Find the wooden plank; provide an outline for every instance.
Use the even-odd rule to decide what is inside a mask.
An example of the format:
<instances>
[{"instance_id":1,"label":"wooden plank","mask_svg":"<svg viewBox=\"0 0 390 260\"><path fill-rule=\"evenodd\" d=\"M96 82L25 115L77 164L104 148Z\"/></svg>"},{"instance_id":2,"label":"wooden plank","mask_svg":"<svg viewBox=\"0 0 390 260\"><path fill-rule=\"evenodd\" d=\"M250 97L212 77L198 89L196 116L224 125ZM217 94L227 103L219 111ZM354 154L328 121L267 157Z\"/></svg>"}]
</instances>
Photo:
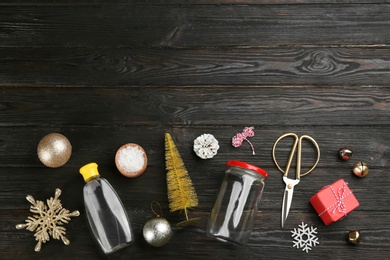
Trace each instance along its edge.
<instances>
[{"instance_id":1,"label":"wooden plank","mask_svg":"<svg viewBox=\"0 0 390 260\"><path fill-rule=\"evenodd\" d=\"M143 200L131 196L143 196L136 187L149 184L153 188L149 192L154 195L166 192L166 186L158 183L165 183L164 133L170 132L194 181L202 201L210 203L209 199L214 196L222 179L226 161L233 159L246 161L264 168L270 175L267 185L267 193L272 197L283 189L280 172L275 168L271 155L271 150L276 139L282 134L289 131L309 135L316 139L322 152L320 163L314 173L302 179L311 180L317 184L303 183L299 188L302 192L296 196L304 200L313 188L319 189L329 181L344 178L348 180L352 186L356 186L356 191L362 194L373 185L377 188L376 192L368 195L362 195L369 203L371 209L380 210L387 197L381 194L387 193L386 173L390 140L388 128L372 128L340 127L324 127L316 130L309 127L296 129L290 128L277 128L265 129L255 126L255 136L250 139L257 154L253 156L249 145L245 143L240 147L236 148L231 145L231 138L243 129L236 127L161 127L76 127L48 128L21 128L13 129L1 128L0 166L2 170L0 188L9 193L3 193L0 199L2 209L24 209L26 188L30 193L38 194L44 192L50 192L58 186L69 189L73 184L81 190L83 181L78 169L85 164L95 160L98 164L103 176L111 180L123 193L128 185L133 185L134 193L129 193L125 200L131 205ZM36 150L40 139L49 132L61 132L69 138L73 148L72 157L66 165L57 169L46 168L38 159ZM114 162L115 154L119 146L129 142L138 143L144 148L149 158L148 168L142 178L131 179L126 182L116 169ZM203 160L197 157L193 151L193 139L204 133L211 133L218 139L220 146L217 156L211 160ZM368 164L370 169L369 178L356 178L352 173L352 167L360 160ZM311 145L305 143L303 147L304 160L302 166L303 171L309 169L316 158ZM282 141L276 154L280 165L285 165L292 140ZM338 159L338 150L346 145L354 151L354 159L346 162ZM274 210L279 207L268 201L263 207L269 210ZM306 202L296 202L296 209L305 209ZM356 143L357 138L360 142Z\"/></svg>"},{"instance_id":2,"label":"wooden plank","mask_svg":"<svg viewBox=\"0 0 390 260\"><path fill-rule=\"evenodd\" d=\"M200 5L198 4L207 5L217 5L215 4L224 5L231 5L235 4L246 5L267 5L274 4L272 5L289 4L330 4L334 5L343 4L378 4L389 3L389 0L260 0L262 1L254 0L185 0L148 0L146 4L144 0L118 0L114 2L117 4L146 5ZM88 4L113 5L105 0L79 0L75 1L71 0L18 0L14 1L10 0L1 0L0 6L5 5L45 5L66 4L71 5Z\"/></svg>"},{"instance_id":3,"label":"wooden plank","mask_svg":"<svg viewBox=\"0 0 390 260\"><path fill-rule=\"evenodd\" d=\"M0 42L2 47L45 47L49 46L82 47L102 46L106 47L135 46L151 46L158 47L167 46L175 48L192 47L243 46L248 47L290 45L378 45L387 45L390 11L390 4L354 4L336 5L328 4L289 5L190 5L149 5L145 6L119 5L65 5L41 6L3 6L0 10Z\"/></svg>"},{"instance_id":4,"label":"wooden plank","mask_svg":"<svg viewBox=\"0 0 390 260\"><path fill-rule=\"evenodd\" d=\"M68 167L77 167L93 159L98 161L105 167L113 167L113 161L117 149L122 145L128 142L139 142L153 158L151 167L158 167L151 172L160 172L164 159L163 146L165 132L172 132L179 148L183 153L184 159L189 159L188 166L196 170L196 164L203 160L194 160L193 141L199 135L209 132L219 140L221 148L220 155L212 161L217 164L224 165L226 158L239 157L240 160L251 160L251 163L260 164L267 169L273 166L270 151L276 139L285 132L307 133L317 140L323 151L323 155L319 167L326 169L331 169L345 165L351 168L358 161L336 163L338 150L344 146L348 146L355 150L357 159L365 161L373 167L379 169L387 166L388 160L389 143L388 127L375 127L368 129L364 127L358 129L354 126L338 126L316 128L306 127L264 127L255 125L255 131L256 137L251 139L256 151L256 156L251 157L251 150L249 144L245 143L240 148L234 148L231 144L231 138L243 129L243 127L223 126L208 126L176 127L160 126L148 127L142 126L132 127L128 126L124 127L113 126L109 127L80 127L71 126L58 128L46 127L42 128L36 127L1 128L0 138L1 142L0 151L1 158L0 167L10 167L9 171L20 172L15 167L22 169L26 167L33 168L28 170L31 174L26 175L31 181L39 174L47 175L55 171L66 175L67 169L61 171L49 169L42 169L43 165L38 159L36 149L41 138L51 132L60 132L67 136L73 145L73 157L68 163ZM310 145L306 150L310 161L304 163L302 167L306 168L314 163L315 155L309 155L312 150ZM282 162L286 160L288 152L281 150L280 155ZM362 141L358 144L353 143L358 137ZM1 184L8 186L11 178ZM285 146L289 148L290 143L285 140ZM211 171L210 176L204 177L213 179ZM12 176L11 172L4 176ZM25 136L30 136L27 141ZM53 179L48 179L49 184ZM19 192L25 192L22 188Z\"/></svg>"},{"instance_id":5,"label":"wooden plank","mask_svg":"<svg viewBox=\"0 0 390 260\"><path fill-rule=\"evenodd\" d=\"M62 126L83 125L87 126L134 125L152 126L161 125L169 126L176 125L190 125L197 126L206 125L241 126L247 124L271 127L292 127L297 128L309 125L313 128L327 126L388 126L390 121L389 104L390 88L369 87L359 88L333 88L287 87L283 88L267 87L236 88L208 87L165 88L159 87L106 87L86 88L79 86L67 87L18 88L6 87L0 87L0 126Z\"/></svg>"},{"instance_id":6,"label":"wooden plank","mask_svg":"<svg viewBox=\"0 0 390 260\"><path fill-rule=\"evenodd\" d=\"M390 49L377 47L342 48L332 47L284 47L270 48L234 48L212 49L208 48L186 49L156 48L16 48L6 48L0 49L0 61L2 65L0 72L0 85L6 86L10 84L15 85L69 84L100 85L150 85L154 86L191 85L285 85L355 86L372 85L389 86L390 78Z\"/></svg>"},{"instance_id":7,"label":"wooden plank","mask_svg":"<svg viewBox=\"0 0 390 260\"><path fill-rule=\"evenodd\" d=\"M197 227L189 227L181 230L176 229L170 242L162 248L153 248L145 243L141 235L143 223L149 218L153 218L146 207L132 215L132 219L139 219L142 224L134 224L136 239L134 244L109 257L111 259L130 255L135 259L151 258L172 259L183 259L184 257L194 259L206 257L233 259L238 259L244 256L254 259L260 255L267 256L279 255L294 259L302 257L304 252L292 247L291 229L298 227L279 229L279 212L262 212L258 214L255 228L248 245L243 247L233 247L207 237L205 231L208 213L200 214L203 218ZM377 259L386 259L388 252L386 246L388 242L386 215L382 213L372 212L370 219L378 225L361 225L366 220L356 213L342 220L349 225L358 228L368 237L358 247L346 244L345 237L348 231L346 225L335 225L331 227L324 227L321 222L307 223L317 227L320 244L309 253L309 257L321 259L325 255L340 259L347 255L356 258L369 258L373 256ZM72 243L68 247L53 239L43 245L39 257L43 259L63 255L73 258L81 258L108 259L100 253L89 232L84 218L81 216L68 223L67 235ZM11 231L12 226L9 231L3 232L0 246L4 248L4 259L11 259L22 258L28 254L33 256L38 257L33 250L35 243L33 235L28 231ZM5 214L7 222L11 224L16 219L22 219L20 214L29 214L25 212L11 212ZM294 214L290 214L291 222L298 222L302 220L302 214ZM311 221L311 219L304 218L305 221ZM5 246L13 243L13 247ZM357 220L352 222L351 218ZM380 224L383 228L378 228ZM370 242L370 238L375 238Z\"/></svg>"}]
</instances>

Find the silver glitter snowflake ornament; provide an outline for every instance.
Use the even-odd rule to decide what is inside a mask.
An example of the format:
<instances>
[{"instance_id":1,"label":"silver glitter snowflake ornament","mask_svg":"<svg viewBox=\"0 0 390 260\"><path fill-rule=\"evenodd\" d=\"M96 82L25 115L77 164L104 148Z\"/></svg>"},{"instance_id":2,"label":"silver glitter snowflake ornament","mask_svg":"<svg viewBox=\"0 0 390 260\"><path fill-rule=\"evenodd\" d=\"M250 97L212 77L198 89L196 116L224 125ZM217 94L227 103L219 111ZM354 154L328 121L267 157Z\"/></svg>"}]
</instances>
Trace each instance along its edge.
<instances>
[{"instance_id":1,"label":"silver glitter snowflake ornament","mask_svg":"<svg viewBox=\"0 0 390 260\"><path fill-rule=\"evenodd\" d=\"M194 140L194 144L193 148L195 152L200 158L205 159L213 158L216 155L219 148L219 144L218 141L213 135L209 134L202 134L202 135L198 137Z\"/></svg>"},{"instance_id":2,"label":"silver glitter snowflake ornament","mask_svg":"<svg viewBox=\"0 0 390 260\"><path fill-rule=\"evenodd\" d=\"M30 212L38 214L36 215L30 216L25 220L26 224L20 224L16 225L16 229L21 229L25 228L33 233L35 230L35 240L39 242L35 245L35 251L38 252L41 250L42 243L45 243L50 240L50 236L54 239L61 239L65 245L69 245L70 241L64 236L66 233L66 229L62 225L69 222L71 217L79 216L80 213L77 210L72 212L62 207L61 201L58 199L61 194L61 190L57 188L55 192L55 197L47 200L47 206L44 202L37 200L36 202L33 197L29 195L25 198L32 204L30 207Z\"/></svg>"},{"instance_id":3,"label":"silver glitter snowflake ornament","mask_svg":"<svg viewBox=\"0 0 390 260\"><path fill-rule=\"evenodd\" d=\"M295 247L298 249L302 249L302 251L306 251L306 253L319 243L318 239L316 236L317 232L317 228L312 227L314 226L308 227L308 225L303 222L302 223L299 227L300 228L294 228L293 232L292 230L291 232L294 239L293 243L294 243L293 247Z\"/></svg>"}]
</instances>

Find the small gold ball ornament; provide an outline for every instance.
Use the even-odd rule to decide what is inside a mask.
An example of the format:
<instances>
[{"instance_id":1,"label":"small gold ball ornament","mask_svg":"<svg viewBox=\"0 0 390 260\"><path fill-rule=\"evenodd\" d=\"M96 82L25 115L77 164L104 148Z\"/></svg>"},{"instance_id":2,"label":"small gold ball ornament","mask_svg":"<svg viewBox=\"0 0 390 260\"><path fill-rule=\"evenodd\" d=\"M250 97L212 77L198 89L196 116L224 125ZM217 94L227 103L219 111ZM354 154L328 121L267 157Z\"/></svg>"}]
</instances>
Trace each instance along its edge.
<instances>
[{"instance_id":1,"label":"small gold ball ornament","mask_svg":"<svg viewBox=\"0 0 390 260\"><path fill-rule=\"evenodd\" d=\"M71 144L67 138L63 135L58 133L51 133L42 138L39 143L37 149L38 157L41 162L46 166L52 168L57 168L63 166L70 158L72 152L72 148Z\"/></svg>"},{"instance_id":2,"label":"small gold ball ornament","mask_svg":"<svg viewBox=\"0 0 390 260\"><path fill-rule=\"evenodd\" d=\"M353 244L357 245L359 244L361 239L360 233L361 232L357 230L353 230L349 232L348 237L348 241Z\"/></svg>"},{"instance_id":3,"label":"small gold ball ornament","mask_svg":"<svg viewBox=\"0 0 390 260\"><path fill-rule=\"evenodd\" d=\"M369 170L368 166L363 162L358 162L353 168L353 172L356 176L360 177L364 177L368 174Z\"/></svg>"},{"instance_id":4,"label":"small gold ball ornament","mask_svg":"<svg viewBox=\"0 0 390 260\"><path fill-rule=\"evenodd\" d=\"M345 148L341 148L339 151L339 155L340 159L344 160L348 160L352 157L353 153L351 149L347 148L343 147Z\"/></svg>"}]
</instances>

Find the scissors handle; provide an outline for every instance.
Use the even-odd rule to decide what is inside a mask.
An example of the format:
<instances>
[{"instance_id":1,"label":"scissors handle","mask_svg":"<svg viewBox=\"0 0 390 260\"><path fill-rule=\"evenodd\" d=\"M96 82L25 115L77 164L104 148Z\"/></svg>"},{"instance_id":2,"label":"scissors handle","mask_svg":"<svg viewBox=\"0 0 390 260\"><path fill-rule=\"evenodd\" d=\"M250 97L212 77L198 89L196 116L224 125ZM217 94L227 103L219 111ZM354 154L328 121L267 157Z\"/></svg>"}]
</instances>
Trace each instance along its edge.
<instances>
[{"instance_id":1,"label":"scissors handle","mask_svg":"<svg viewBox=\"0 0 390 260\"><path fill-rule=\"evenodd\" d=\"M300 180L300 175L301 161L301 157L300 153L301 149L301 143L299 142L299 138L296 134L292 133L288 133L283 135L275 142L274 148L275 148L277 143L282 139L288 136L292 136L294 137L294 141L286 166L283 176L286 177L287 177L289 171L291 166L292 160L294 156L296 150L298 145L297 161L296 170L296 179ZM275 151L275 149L272 150ZM298 157L299 155L299 159Z\"/></svg>"},{"instance_id":2,"label":"scissors handle","mask_svg":"<svg viewBox=\"0 0 390 260\"><path fill-rule=\"evenodd\" d=\"M296 177L297 180L313 171L317 165L319 161L320 157L320 150L318 145L316 141L311 137L307 135L303 135L300 137L293 133L286 133L278 138L275 142L272 150L272 154L274 162L278 169L282 172L284 177L288 175L295 152L297 150ZM316 161L312 167L306 172L302 174L300 173L301 169L302 153L302 141L303 139L307 139L312 142L315 147L317 151L317 157ZM277 145L279 141L288 136L292 136L294 138L294 142L287 162L285 170L282 169L277 162L275 154L276 148Z\"/></svg>"}]
</instances>

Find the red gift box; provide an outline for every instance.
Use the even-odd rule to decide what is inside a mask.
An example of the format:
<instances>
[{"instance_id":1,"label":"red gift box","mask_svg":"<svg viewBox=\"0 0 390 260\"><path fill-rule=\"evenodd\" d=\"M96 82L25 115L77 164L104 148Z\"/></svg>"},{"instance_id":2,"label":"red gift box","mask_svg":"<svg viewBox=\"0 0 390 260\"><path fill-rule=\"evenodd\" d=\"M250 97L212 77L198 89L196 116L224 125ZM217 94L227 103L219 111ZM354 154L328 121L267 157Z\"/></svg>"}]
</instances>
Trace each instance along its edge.
<instances>
[{"instance_id":1,"label":"red gift box","mask_svg":"<svg viewBox=\"0 0 390 260\"><path fill-rule=\"evenodd\" d=\"M310 202L316 211L323 221L325 225L328 225L339 220L344 217L353 210L359 206L359 203L349 188L347 183L342 179L340 179L332 184L324 187L310 199Z\"/></svg>"}]
</instances>

